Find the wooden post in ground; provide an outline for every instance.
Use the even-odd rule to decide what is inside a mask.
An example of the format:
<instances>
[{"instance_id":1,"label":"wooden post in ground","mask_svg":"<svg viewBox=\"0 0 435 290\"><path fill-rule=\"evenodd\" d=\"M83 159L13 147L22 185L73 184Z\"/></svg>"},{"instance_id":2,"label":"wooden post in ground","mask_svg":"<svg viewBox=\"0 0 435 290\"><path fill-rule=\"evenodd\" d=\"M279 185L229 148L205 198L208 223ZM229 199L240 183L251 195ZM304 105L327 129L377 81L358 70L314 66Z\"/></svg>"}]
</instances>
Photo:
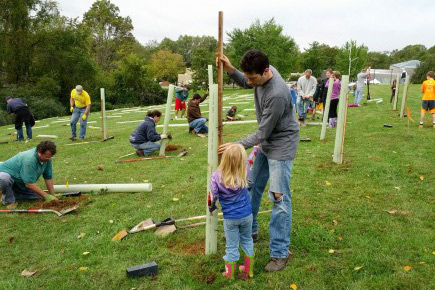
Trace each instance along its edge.
<instances>
[{"instance_id":1,"label":"wooden post in ground","mask_svg":"<svg viewBox=\"0 0 435 290\"><path fill-rule=\"evenodd\" d=\"M342 164L343 162L344 145L345 133L345 125L347 117L346 118L347 108L347 100L348 90L349 76L345 74L342 78L338 109L338 116L336 132L335 144L334 149L333 162L337 164Z\"/></svg>"},{"instance_id":2,"label":"wooden post in ground","mask_svg":"<svg viewBox=\"0 0 435 290\"><path fill-rule=\"evenodd\" d=\"M174 93L175 86L171 84L169 86L167 100L165 115L163 130L162 134L168 134L168 127L170 120L170 119L172 100ZM165 156L165 151L168 140L167 139L163 139L162 141L161 139L161 144L159 156Z\"/></svg>"},{"instance_id":3,"label":"wooden post in ground","mask_svg":"<svg viewBox=\"0 0 435 290\"><path fill-rule=\"evenodd\" d=\"M407 101L409 85L409 81L410 81L409 75L407 75L405 80L404 89L402 100L401 108L400 113L400 118L402 118L404 117L405 109Z\"/></svg>"},{"instance_id":4,"label":"wooden post in ground","mask_svg":"<svg viewBox=\"0 0 435 290\"><path fill-rule=\"evenodd\" d=\"M395 111L397 110L398 98L400 83L400 74L397 74L396 83L396 87L394 99L393 104L393 110Z\"/></svg>"},{"instance_id":5,"label":"wooden post in ground","mask_svg":"<svg viewBox=\"0 0 435 290\"><path fill-rule=\"evenodd\" d=\"M102 131L103 140L105 140L107 139L106 116L105 109L105 90L104 88L100 88L101 107Z\"/></svg>"},{"instance_id":6,"label":"wooden post in ground","mask_svg":"<svg viewBox=\"0 0 435 290\"><path fill-rule=\"evenodd\" d=\"M208 65L208 76L209 85L208 87L210 93L211 91L211 87L213 84L213 67L212 65Z\"/></svg>"},{"instance_id":7,"label":"wooden post in ground","mask_svg":"<svg viewBox=\"0 0 435 290\"><path fill-rule=\"evenodd\" d=\"M210 85L209 108L209 122L208 145L208 163L207 194L207 198L210 191L210 181L212 173L217 169L218 165L218 93L218 86L219 85L215 84ZM217 253L217 235L218 215L216 210L211 214L208 208L208 197L206 200L206 236L205 255Z\"/></svg>"},{"instance_id":8,"label":"wooden post in ground","mask_svg":"<svg viewBox=\"0 0 435 290\"><path fill-rule=\"evenodd\" d=\"M328 121L330 104L331 100L332 91L333 87L334 80L331 76L331 78L329 78L328 90L327 93L326 104L324 104L323 115L322 129L321 130L320 140L324 140L326 135L326 130Z\"/></svg>"},{"instance_id":9,"label":"wooden post in ground","mask_svg":"<svg viewBox=\"0 0 435 290\"><path fill-rule=\"evenodd\" d=\"M223 129L223 120L222 116L223 104L223 64L220 60L218 63L218 120L218 135L219 145L222 145L223 143L222 133ZM218 31L218 58L222 57L223 53L223 12L219 10Z\"/></svg>"}]
</instances>

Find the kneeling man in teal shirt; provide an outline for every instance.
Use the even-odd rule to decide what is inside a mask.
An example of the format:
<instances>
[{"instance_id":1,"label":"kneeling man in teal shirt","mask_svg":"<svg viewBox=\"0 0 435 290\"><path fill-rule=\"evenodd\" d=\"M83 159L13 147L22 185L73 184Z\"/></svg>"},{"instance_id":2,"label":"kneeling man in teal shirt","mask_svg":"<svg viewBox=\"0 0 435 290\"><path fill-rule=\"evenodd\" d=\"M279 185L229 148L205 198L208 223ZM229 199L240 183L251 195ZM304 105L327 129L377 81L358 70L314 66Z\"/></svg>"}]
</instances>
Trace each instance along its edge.
<instances>
[{"instance_id":1,"label":"kneeling man in teal shirt","mask_svg":"<svg viewBox=\"0 0 435 290\"><path fill-rule=\"evenodd\" d=\"M0 193L2 193L2 203L9 208L16 208L16 200L27 200L44 199L48 201L56 199L53 185L52 158L56 153L56 145L50 141L42 141L35 148L19 153L2 164L0 164ZM49 193L44 192L36 183L42 174Z\"/></svg>"}]
</instances>

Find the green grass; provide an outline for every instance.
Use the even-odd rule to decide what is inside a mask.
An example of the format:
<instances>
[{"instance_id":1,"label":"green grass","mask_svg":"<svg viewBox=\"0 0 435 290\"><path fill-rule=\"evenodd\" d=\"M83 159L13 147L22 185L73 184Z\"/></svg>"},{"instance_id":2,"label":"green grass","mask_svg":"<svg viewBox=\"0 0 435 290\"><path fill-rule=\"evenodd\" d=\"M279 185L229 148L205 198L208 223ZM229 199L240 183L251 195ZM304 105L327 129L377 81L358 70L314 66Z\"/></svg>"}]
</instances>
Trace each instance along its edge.
<instances>
[{"instance_id":1,"label":"green grass","mask_svg":"<svg viewBox=\"0 0 435 290\"><path fill-rule=\"evenodd\" d=\"M205 228L184 229L164 238L157 237L151 231L131 235L119 243L110 240L121 229L129 229L144 219L151 217L156 221L169 217L180 218L205 214L207 154L207 140L187 134L187 128L172 128L173 140L170 144L178 144L189 150L189 155L181 159L156 160L132 163L115 163L117 157L132 151L127 138L137 123L115 124L120 121L143 119L145 113L128 113L122 118L108 119L109 135L115 135L114 140L67 147L70 128L59 123L50 123L57 119L43 120L36 126L49 124L48 128L35 129L33 134L57 134L58 152L54 160L55 183L125 183L150 181L154 191L145 193L97 194L91 196L91 202L82 206L77 213L58 218L54 215L0 215L0 289L285 289L294 282L300 289L433 289L435 285L434 276L434 149L435 132L426 121L424 130L418 130L415 122L408 128L406 119L400 120L388 102L390 94L389 86L371 86L371 98L384 98L383 104L370 103L360 108L349 108L344 160L344 165L334 165L332 161L335 131L328 128L326 142L319 142L320 126L310 126L301 130L301 137L309 137L313 142L300 144L294 164L292 177L293 229L291 237L291 247L294 257L284 271L271 274L263 270L269 258L268 241L269 214L260 215L260 240L255 246L256 254L255 279L248 281L227 281L217 275L222 269L225 244L222 225L219 225L218 254L209 256L202 255ZM152 261L158 262L160 272L156 280L126 278L125 268ZM225 142L235 141L255 131L256 124L224 126ZM36 145L38 138L30 143L0 145L0 160L5 160L20 152ZM408 102L414 119L418 122L421 99L418 85L412 85ZM100 130L88 128L87 139L97 141L101 135ZM0 127L0 141L13 140L8 134L10 126ZM20 277L23 269L38 270L37 274L30 278ZM224 95L247 94L253 91L226 90ZM88 120L98 122L92 126L100 126L99 113L93 113ZM265 194L261 210L272 208ZM246 119L255 119L255 112L245 112ZM254 108L252 104L239 105L239 109ZM32 203L21 203L19 208L30 208ZM397 210L401 214L389 215L387 210ZM82 239L76 239L80 232L87 233ZM403 266L412 266L412 271L405 272ZM392 124L394 128L383 128L384 123ZM97 170L97 165L104 165L104 171ZM89 271L79 271L81 266L88 267ZM8 242L9 237L15 237L12 243ZM86 256L81 254L86 251L91 253ZM355 272L354 267L363 267Z\"/></svg>"}]
</instances>

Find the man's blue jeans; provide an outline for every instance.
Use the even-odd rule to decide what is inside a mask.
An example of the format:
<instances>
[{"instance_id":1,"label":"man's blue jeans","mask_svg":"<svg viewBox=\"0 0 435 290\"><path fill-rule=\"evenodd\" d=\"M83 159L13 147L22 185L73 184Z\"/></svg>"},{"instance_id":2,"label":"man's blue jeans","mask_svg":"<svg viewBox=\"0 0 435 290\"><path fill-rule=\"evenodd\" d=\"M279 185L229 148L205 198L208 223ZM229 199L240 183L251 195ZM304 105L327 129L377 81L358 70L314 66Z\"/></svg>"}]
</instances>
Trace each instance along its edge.
<instances>
[{"instance_id":1,"label":"man's blue jeans","mask_svg":"<svg viewBox=\"0 0 435 290\"><path fill-rule=\"evenodd\" d=\"M355 104L356 104L360 105L362 100L363 96L364 87L360 87L355 90Z\"/></svg>"},{"instance_id":2,"label":"man's blue jeans","mask_svg":"<svg viewBox=\"0 0 435 290\"><path fill-rule=\"evenodd\" d=\"M86 108L87 107L81 108L79 108L75 107L73 111L71 121L72 137L75 138L76 136L76 125L79 119L80 119L80 134L79 138L82 139L84 138L86 134L86 130L87 120L85 121L83 121L82 116L84 115Z\"/></svg>"},{"instance_id":3,"label":"man's blue jeans","mask_svg":"<svg viewBox=\"0 0 435 290\"><path fill-rule=\"evenodd\" d=\"M226 255L223 257L226 262L234 262L238 261L240 257L239 248L239 243L246 256L254 257L254 248L252 236L252 225L253 215L248 216L240 219L224 219L224 228L226 240Z\"/></svg>"},{"instance_id":4,"label":"man's blue jeans","mask_svg":"<svg viewBox=\"0 0 435 290\"><path fill-rule=\"evenodd\" d=\"M42 197L36 194L29 189L24 190L15 184L13 178L9 174L4 172L0 172L0 190L3 196L2 199L2 204L7 205L12 204L16 202L16 200L29 200L42 199Z\"/></svg>"},{"instance_id":5,"label":"man's blue jeans","mask_svg":"<svg viewBox=\"0 0 435 290\"><path fill-rule=\"evenodd\" d=\"M272 258L287 258L290 244L290 235L292 228L292 210L290 185L292 166L292 160L275 160L269 159L260 150L257 154L249 180L249 191L251 198L253 217L253 222L252 233L258 233L258 228L257 215L260 207L262 196L268 181L270 179L269 199L273 202L273 207L270 222L270 254ZM276 200L274 193L283 195Z\"/></svg>"},{"instance_id":6,"label":"man's blue jeans","mask_svg":"<svg viewBox=\"0 0 435 290\"><path fill-rule=\"evenodd\" d=\"M198 118L200 119L196 119L189 123L189 127L195 129L193 130L197 133L208 133L208 127L204 124L208 121L207 120L206 118Z\"/></svg>"},{"instance_id":7,"label":"man's blue jeans","mask_svg":"<svg viewBox=\"0 0 435 290\"><path fill-rule=\"evenodd\" d=\"M157 142L153 142L149 141L142 144L132 144L131 142L132 147L138 150L143 150L144 154L144 156L147 156L158 150L160 150L160 144Z\"/></svg>"},{"instance_id":8,"label":"man's blue jeans","mask_svg":"<svg viewBox=\"0 0 435 290\"><path fill-rule=\"evenodd\" d=\"M32 139L32 125L31 127L30 123L25 123L26 129L27 138L30 139ZM17 138L19 141L23 141L24 139L22 126L18 128L17 129Z\"/></svg>"},{"instance_id":9,"label":"man's blue jeans","mask_svg":"<svg viewBox=\"0 0 435 290\"><path fill-rule=\"evenodd\" d=\"M315 110L315 102L308 99L302 99L302 97L298 97L297 100L296 104L297 106L297 111L300 119L304 119L305 121L308 112L308 108L311 108Z\"/></svg>"}]
</instances>

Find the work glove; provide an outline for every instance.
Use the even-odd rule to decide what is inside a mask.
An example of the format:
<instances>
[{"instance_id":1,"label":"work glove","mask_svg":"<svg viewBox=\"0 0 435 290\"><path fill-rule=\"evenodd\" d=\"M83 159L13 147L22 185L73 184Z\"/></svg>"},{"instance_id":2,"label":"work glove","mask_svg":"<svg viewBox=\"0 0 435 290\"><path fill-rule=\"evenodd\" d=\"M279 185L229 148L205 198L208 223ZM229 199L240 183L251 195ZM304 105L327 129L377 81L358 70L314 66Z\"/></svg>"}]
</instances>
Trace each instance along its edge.
<instances>
[{"instance_id":1,"label":"work glove","mask_svg":"<svg viewBox=\"0 0 435 290\"><path fill-rule=\"evenodd\" d=\"M213 201L210 193L208 195L208 204L209 212L211 213L215 210L217 209L216 202L214 199Z\"/></svg>"},{"instance_id":2,"label":"work glove","mask_svg":"<svg viewBox=\"0 0 435 290\"><path fill-rule=\"evenodd\" d=\"M85 121L86 121L87 117L87 116L85 113L82 117L82 120Z\"/></svg>"},{"instance_id":3,"label":"work glove","mask_svg":"<svg viewBox=\"0 0 435 290\"><path fill-rule=\"evenodd\" d=\"M45 201L59 200L53 195L49 194L48 195L44 197Z\"/></svg>"},{"instance_id":4,"label":"work glove","mask_svg":"<svg viewBox=\"0 0 435 290\"><path fill-rule=\"evenodd\" d=\"M71 114L74 110L74 107L71 106L70 109Z\"/></svg>"},{"instance_id":5,"label":"work glove","mask_svg":"<svg viewBox=\"0 0 435 290\"><path fill-rule=\"evenodd\" d=\"M160 135L161 139L168 139L168 135L166 134L162 134Z\"/></svg>"}]
</instances>

